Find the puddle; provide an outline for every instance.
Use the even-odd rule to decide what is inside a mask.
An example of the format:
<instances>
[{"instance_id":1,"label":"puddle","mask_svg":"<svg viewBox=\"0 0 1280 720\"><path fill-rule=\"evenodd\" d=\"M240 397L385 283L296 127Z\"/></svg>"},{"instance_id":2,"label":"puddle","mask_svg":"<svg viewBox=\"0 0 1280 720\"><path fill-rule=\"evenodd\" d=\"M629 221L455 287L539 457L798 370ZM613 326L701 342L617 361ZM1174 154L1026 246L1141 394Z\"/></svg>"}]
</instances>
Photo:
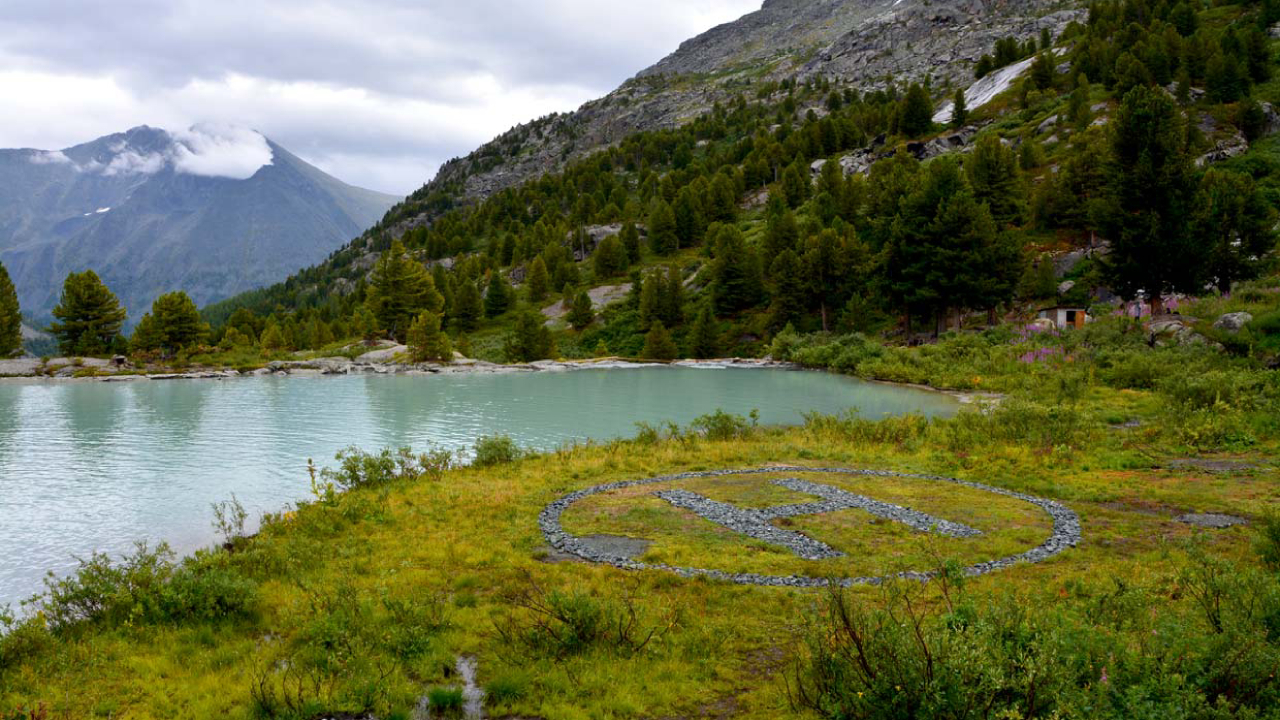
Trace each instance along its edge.
<instances>
[{"instance_id":1,"label":"puddle","mask_svg":"<svg viewBox=\"0 0 1280 720\"><path fill-rule=\"evenodd\" d=\"M454 718L461 717L470 720L478 720L486 717L483 706L485 694L476 682L477 672L477 660L470 656L460 656L456 659L455 670L462 683L463 705L461 714L450 712L443 713L437 712L430 706L429 696L424 696L420 699L414 715L415 720L429 720L439 718Z\"/></svg>"}]
</instances>

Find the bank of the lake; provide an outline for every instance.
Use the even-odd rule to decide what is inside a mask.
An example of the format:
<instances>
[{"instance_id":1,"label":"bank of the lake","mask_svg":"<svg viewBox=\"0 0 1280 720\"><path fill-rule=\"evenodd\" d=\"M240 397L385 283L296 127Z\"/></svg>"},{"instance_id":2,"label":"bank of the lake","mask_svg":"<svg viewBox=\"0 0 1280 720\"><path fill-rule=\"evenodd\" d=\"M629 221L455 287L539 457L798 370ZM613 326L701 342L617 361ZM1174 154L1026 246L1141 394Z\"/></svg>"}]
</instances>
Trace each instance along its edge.
<instances>
[{"instance_id":1,"label":"bank of the lake","mask_svg":"<svg viewBox=\"0 0 1280 720\"><path fill-rule=\"evenodd\" d=\"M636 424L688 423L697 416L721 410L742 415L757 411L763 425L796 424L809 412L840 413L855 409L870 418L905 415L949 416L958 402L938 393L872 384L833 374L780 369L765 363L730 362L669 366L612 362L591 364L545 363L520 367L459 363L450 368L368 367L345 359L281 364L261 376L167 382L143 379L123 383L67 379L0 382L0 545L0 606L35 593L46 570L65 572L94 551L122 554L137 540L168 543L183 553L213 543L210 505L237 496L254 518L309 496L308 459L324 464L344 447L441 447L465 456L478 436L504 434L523 447L546 451L568 443L601 442L636 434Z\"/></svg>"}]
</instances>

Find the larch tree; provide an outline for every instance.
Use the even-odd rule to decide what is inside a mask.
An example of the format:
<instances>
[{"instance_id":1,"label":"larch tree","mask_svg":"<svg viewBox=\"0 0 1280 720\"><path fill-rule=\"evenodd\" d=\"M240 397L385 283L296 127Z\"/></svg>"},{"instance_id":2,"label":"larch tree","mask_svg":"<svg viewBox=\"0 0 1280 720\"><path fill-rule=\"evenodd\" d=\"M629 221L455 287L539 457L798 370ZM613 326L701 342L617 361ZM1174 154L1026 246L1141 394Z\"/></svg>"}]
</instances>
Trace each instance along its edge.
<instances>
[{"instance_id":1,"label":"larch tree","mask_svg":"<svg viewBox=\"0 0 1280 720\"><path fill-rule=\"evenodd\" d=\"M20 351L22 347L22 321L19 303L15 288L5 267L0 263L0 359L12 356Z\"/></svg>"},{"instance_id":2,"label":"larch tree","mask_svg":"<svg viewBox=\"0 0 1280 720\"><path fill-rule=\"evenodd\" d=\"M185 292L177 291L160 296L153 304L149 313L145 314L132 335L130 346L134 352L158 351L167 356L171 356L187 348L198 345L208 337L210 331L208 325L204 323L194 302Z\"/></svg>"},{"instance_id":3,"label":"larch tree","mask_svg":"<svg viewBox=\"0 0 1280 720\"><path fill-rule=\"evenodd\" d=\"M431 312L424 312L415 319L408 332L408 344L410 355L414 362L448 362L452 360L453 354L452 344L448 336L441 328L441 315Z\"/></svg>"},{"instance_id":4,"label":"larch tree","mask_svg":"<svg viewBox=\"0 0 1280 720\"><path fill-rule=\"evenodd\" d=\"M375 266L368 292L367 303L382 328L397 340L403 342L414 319L423 312L441 313L445 300L435 287L434 281L423 265L407 255L404 245L396 240L389 249L383 253Z\"/></svg>"},{"instance_id":5,"label":"larch tree","mask_svg":"<svg viewBox=\"0 0 1280 720\"><path fill-rule=\"evenodd\" d=\"M59 304L51 311L56 321L49 329L58 340L60 351L65 354L91 356L104 355L122 347L124 343L120 333L126 318L126 311L121 305L118 299L91 269L80 273L71 273L64 283Z\"/></svg>"}]
</instances>

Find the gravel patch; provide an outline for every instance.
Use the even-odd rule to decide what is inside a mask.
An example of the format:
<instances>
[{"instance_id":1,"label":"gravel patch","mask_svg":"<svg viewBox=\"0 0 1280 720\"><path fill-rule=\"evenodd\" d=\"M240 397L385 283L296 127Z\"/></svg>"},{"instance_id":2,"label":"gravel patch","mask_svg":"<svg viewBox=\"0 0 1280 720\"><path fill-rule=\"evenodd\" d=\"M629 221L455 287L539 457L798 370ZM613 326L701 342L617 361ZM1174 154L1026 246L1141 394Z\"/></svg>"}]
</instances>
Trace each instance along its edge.
<instances>
[{"instance_id":1,"label":"gravel patch","mask_svg":"<svg viewBox=\"0 0 1280 720\"><path fill-rule=\"evenodd\" d=\"M1229 460L1194 459L1180 459L1171 461L1166 465L1170 469L1197 470L1214 474L1230 474L1255 470L1259 469L1257 465L1245 461Z\"/></svg>"},{"instance_id":2,"label":"gravel patch","mask_svg":"<svg viewBox=\"0 0 1280 720\"><path fill-rule=\"evenodd\" d=\"M1226 529L1231 527L1247 525L1247 520L1236 516L1212 513L1193 513L1181 515L1175 518L1177 522L1198 527L1213 529Z\"/></svg>"},{"instance_id":3,"label":"gravel patch","mask_svg":"<svg viewBox=\"0 0 1280 720\"><path fill-rule=\"evenodd\" d=\"M876 477L920 479L954 484L1020 500L1038 507L1053 519L1053 532L1044 543L1026 552L969 566L965 571L971 577L1006 569L1022 562L1037 564L1083 542L1078 514L1060 503L979 483L944 477L858 469L776 466L751 469L693 472L599 485L572 493L547 505L539 516L539 526L551 547L588 561L612 565L625 570L664 570L686 577L706 577L742 584L785 587L819 587L831 585L879 584L891 578L927 580L935 576L937 571L908 571L891 576L839 578L835 579L743 573L645 563L613 553L603 551L562 529L561 516L573 504L590 496L623 489L696 478L788 472L837 474ZM781 486L822 497L821 502L750 511L711 501L689 491L673 490L658 492L658 496L750 537L766 531L760 526L773 518L790 516L775 513L808 514L855 507L924 530L960 537L972 537L977 531L964 525L942 521L922 513L873 500L818 483L792 479L776 481ZM770 526L778 535L757 538L792 550L802 557L834 550L805 536L805 542L794 538L794 534Z\"/></svg>"}]
</instances>

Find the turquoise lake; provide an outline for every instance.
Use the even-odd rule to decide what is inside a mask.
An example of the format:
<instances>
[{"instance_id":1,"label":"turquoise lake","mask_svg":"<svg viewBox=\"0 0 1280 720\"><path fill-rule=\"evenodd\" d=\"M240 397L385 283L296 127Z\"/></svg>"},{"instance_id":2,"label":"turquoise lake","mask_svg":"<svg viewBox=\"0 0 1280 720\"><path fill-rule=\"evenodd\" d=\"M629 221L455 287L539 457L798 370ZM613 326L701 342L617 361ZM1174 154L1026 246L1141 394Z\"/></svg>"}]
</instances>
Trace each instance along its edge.
<instances>
[{"instance_id":1,"label":"turquoise lake","mask_svg":"<svg viewBox=\"0 0 1280 720\"><path fill-rule=\"evenodd\" d=\"M566 442L634 437L637 422L684 424L716 409L743 415L757 408L762 424L799 424L804 412L838 413L855 409L868 418L907 414L950 415L958 409L956 400L938 393L864 382L837 375L769 369L651 368L508 374L299 377L119 382L0 382L0 605L17 602L40 590L45 572L65 573L75 567L75 559L99 551L119 555L139 540L168 542L180 554L214 543L211 504L237 496L252 518L308 496L307 460L324 466L343 447L444 447L465 452L479 435L507 434L526 447L549 450Z\"/></svg>"}]
</instances>

